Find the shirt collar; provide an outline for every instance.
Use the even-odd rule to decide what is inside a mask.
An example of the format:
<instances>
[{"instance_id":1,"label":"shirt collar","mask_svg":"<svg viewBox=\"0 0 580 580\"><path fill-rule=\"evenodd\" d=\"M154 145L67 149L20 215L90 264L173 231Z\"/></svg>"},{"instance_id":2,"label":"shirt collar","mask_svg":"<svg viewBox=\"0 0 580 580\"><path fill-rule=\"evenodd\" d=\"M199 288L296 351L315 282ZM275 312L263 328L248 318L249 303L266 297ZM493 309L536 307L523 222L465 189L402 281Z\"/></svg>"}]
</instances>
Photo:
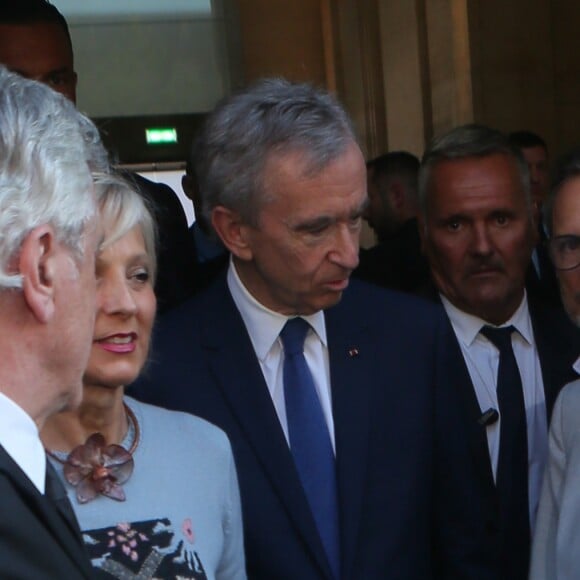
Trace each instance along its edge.
<instances>
[{"instance_id":1,"label":"shirt collar","mask_svg":"<svg viewBox=\"0 0 580 580\"><path fill-rule=\"evenodd\" d=\"M236 270L233 260L231 257L227 275L227 283L233 299L241 315L250 336L255 352L260 361L264 361L278 337L287 320L294 317L280 314L269 309L256 300L243 284ZM302 316L311 326L321 342L326 348L327 342L324 315L322 310L310 315Z\"/></svg>"},{"instance_id":2,"label":"shirt collar","mask_svg":"<svg viewBox=\"0 0 580 580\"><path fill-rule=\"evenodd\" d=\"M466 347L470 347L478 336L483 325L492 325L488 322L474 315L464 312L456 307L444 296L440 294L441 300L455 331L459 341L463 343ZM529 345L533 345L533 330L528 308L527 297L525 291L522 301L510 319L498 326L503 327L512 325Z\"/></svg>"},{"instance_id":3,"label":"shirt collar","mask_svg":"<svg viewBox=\"0 0 580 580\"><path fill-rule=\"evenodd\" d=\"M28 477L40 492L44 494L45 481L46 459L45 452L39 437L38 429L35 422L20 406L0 391L0 430L0 443L11 457Z\"/></svg>"}]
</instances>

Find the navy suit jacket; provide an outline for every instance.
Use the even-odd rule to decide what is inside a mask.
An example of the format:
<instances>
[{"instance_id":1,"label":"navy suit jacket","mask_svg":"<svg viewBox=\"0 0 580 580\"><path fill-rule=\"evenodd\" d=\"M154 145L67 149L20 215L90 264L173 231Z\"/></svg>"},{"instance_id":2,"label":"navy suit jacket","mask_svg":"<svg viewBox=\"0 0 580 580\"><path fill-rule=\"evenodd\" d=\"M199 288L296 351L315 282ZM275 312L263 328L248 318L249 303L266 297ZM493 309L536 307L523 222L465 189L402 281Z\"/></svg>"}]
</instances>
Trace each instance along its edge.
<instances>
[{"instance_id":1,"label":"navy suit jacket","mask_svg":"<svg viewBox=\"0 0 580 580\"><path fill-rule=\"evenodd\" d=\"M444 316L441 309L421 300L353 281L339 304L325 311L329 352L340 518L342 579L374 579L427 580L434 577L457 578L493 578L487 574L479 522L473 523L468 500L459 507L456 502L469 499L449 488L448 481L457 482L438 466L439 455L446 455L446 441L453 437L452 424L441 429L438 398L447 405L452 398L442 395L439 386L451 387L448 381L441 378L440 350L446 341ZM249 336L222 275L209 289L169 313L158 325L150 366L131 393L149 402L199 415L223 428L230 437L236 461L241 492L248 578L271 580L318 580L331 578L329 566ZM442 460L440 464L454 470L464 458ZM451 407L445 407L445 421L457 420Z\"/></svg>"},{"instance_id":2,"label":"navy suit jacket","mask_svg":"<svg viewBox=\"0 0 580 580\"><path fill-rule=\"evenodd\" d=\"M93 577L92 569L77 526L73 526L58 510L56 505L42 495L2 447L0 445L0 578L15 580L45 580L64 579L68 580L87 579Z\"/></svg>"}]
</instances>

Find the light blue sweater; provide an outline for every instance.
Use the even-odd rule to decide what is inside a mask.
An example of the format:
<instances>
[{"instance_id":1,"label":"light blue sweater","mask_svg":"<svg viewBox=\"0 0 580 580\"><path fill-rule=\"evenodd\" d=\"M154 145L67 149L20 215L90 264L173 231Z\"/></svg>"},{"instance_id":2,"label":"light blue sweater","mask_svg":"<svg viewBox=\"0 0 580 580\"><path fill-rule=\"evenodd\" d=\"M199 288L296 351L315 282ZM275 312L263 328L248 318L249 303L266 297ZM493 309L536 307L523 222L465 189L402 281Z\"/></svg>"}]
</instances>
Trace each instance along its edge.
<instances>
[{"instance_id":1,"label":"light blue sweater","mask_svg":"<svg viewBox=\"0 0 580 580\"><path fill-rule=\"evenodd\" d=\"M151 406L126 397L125 401L136 416L141 433L139 444L134 454L134 472L123 486L127 501L120 502L101 496L86 504L78 504L74 487L64 481L61 463L51 460L65 484L93 564L104 578L124 578L139 574L139 578L192 578L196 579L241 580L246 578L244 558L240 501L234 462L228 438L221 430L200 418ZM122 445L128 450L133 440L134 434L131 429Z\"/></svg>"}]
</instances>

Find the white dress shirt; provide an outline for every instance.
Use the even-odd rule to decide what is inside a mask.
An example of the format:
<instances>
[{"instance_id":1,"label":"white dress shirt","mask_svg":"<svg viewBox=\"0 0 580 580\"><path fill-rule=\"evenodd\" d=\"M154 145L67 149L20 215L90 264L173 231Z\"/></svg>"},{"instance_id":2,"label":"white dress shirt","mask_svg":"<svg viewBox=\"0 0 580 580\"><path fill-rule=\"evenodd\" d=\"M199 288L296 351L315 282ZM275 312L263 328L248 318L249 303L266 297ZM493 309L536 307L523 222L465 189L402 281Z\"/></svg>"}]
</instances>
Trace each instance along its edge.
<instances>
[{"instance_id":1,"label":"white dress shirt","mask_svg":"<svg viewBox=\"0 0 580 580\"><path fill-rule=\"evenodd\" d=\"M231 259L227 275L227 283L234 301L241 315L248 332L278 417L287 441L289 441L283 383L283 346L279 335L289 317L275 312L260 304L247 290L238 275ZM320 311L314 314L302 317L312 326L306 336L304 346L304 356L311 372L327 425L333 448L335 451L334 430L330 384L329 359L324 314Z\"/></svg>"},{"instance_id":2,"label":"white dress shirt","mask_svg":"<svg viewBox=\"0 0 580 580\"><path fill-rule=\"evenodd\" d=\"M522 382L527 424L530 525L533 531L547 454L547 441L548 433L546 403L540 361L535 343L526 294L522 302L512 317L501 326L513 326L517 331L512 334L512 345ZM486 321L457 309L445 297L440 296L460 345L475 391L482 413L491 408L499 410L497 394L497 376L499 364L499 351L487 338L479 333L483 325L490 325ZM496 478L499 452L501 421L501 415L498 421L487 427L487 437L489 452L494 479Z\"/></svg>"},{"instance_id":3,"label":"white dress shirt","mask_svg":"<svg viewBox=\"0 0 580 580\"><path fill-rule=\"evenodd\" d=\"M45 482L46 458L44 448L39 437L39 433L36 425L32 419L23 409L0 391L0 444L31 481L40 493L44 494Z\"/></svg>"}]
</instances>

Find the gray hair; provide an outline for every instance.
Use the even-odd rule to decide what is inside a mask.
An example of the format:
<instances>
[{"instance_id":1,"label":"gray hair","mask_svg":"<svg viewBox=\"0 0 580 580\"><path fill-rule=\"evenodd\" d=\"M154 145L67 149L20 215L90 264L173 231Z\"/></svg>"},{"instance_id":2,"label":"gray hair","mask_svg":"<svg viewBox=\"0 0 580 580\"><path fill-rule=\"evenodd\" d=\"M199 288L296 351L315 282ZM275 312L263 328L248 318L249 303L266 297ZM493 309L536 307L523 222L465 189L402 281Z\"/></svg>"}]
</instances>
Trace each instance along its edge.
<instances>
[{"instance_id":1,"label":"gray hair","mask_svg":"<svg viewBox=\"0 0 580 580\"><path fill-rule=\"evenodd\" d=\"M21 276L10 272L9 265L12 258L17 254L24 239L31 230L43 224L51 224L59 241L71 249L79 261L82 257L85 226L96 216L96 206L89 166L100 166L106 157L96 129L92 122L77 111L71 102L42 84L22 78L0 66L0 288L22 288Z\"/></svg>"},{"instance_id":2,"label":"gray hair","mask_svg":"<svg viewBox=\"0 0 580 580\"><path fill-rule=\"evenodd\" d=\"M494 129L481 125L470 124L457 127L432 141L423 156L419 173L419 200L421 212L425 214L426 210L429 180L432 168L441 162L471 158L483 158L496 154L500 154L512 157L517 164L528 207L531 217L532 205L529 169L519 149L512 145L506 135Z\"/></svg>"},{"instance_id":3,"label":"gray hair","mask_svg":"<svg viewBox=\"0 0 580 580\"><path fill-rule=\"evenodd\" d=\"M347 113L334 97L307 84L295 84L283 79L264 79L221 102L206 120L195 146L195 172L199 182L203 215L210 224L213 207L221 205L235 211L249 224L256 225L261 205L269 199L263 183L263 170L270 156L298 151L305 154L308 175L317 173L346 150L349 144L357 141Z\"/></svg>"},{"instance_id":4,"label":"gray hair","mask_svg":"<svg viewBox=\"0 0 580 580\"><path fill-rule=\"evenodd\" d=\"M146 253L150 260L151 269L150 273L152 285L154 284L157 270L156 251L157 230L151 209L146 201L126 179L115 173L97 173L93 176L101 219L105 232L105 238L102 243L100 249L104 249L119 240L136 226L139 227L144 239Z\"/></svg>"}]
</instances>

